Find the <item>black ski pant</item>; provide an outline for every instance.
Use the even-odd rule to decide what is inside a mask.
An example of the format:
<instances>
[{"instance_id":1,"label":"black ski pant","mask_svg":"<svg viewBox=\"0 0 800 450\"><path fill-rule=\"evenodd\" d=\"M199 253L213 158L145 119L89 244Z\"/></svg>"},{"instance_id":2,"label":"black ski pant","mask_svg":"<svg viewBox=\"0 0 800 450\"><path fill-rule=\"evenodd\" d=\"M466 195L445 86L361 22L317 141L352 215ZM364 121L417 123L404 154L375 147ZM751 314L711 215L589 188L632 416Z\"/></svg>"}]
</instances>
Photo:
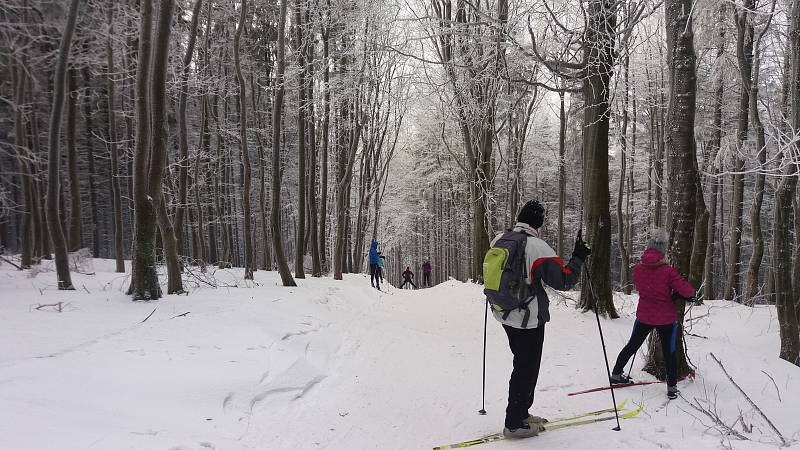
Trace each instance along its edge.
<instances>
[{"instance_id":1,"label":"black ski pant","mask_svg":"<svg viewBox=\"0 0 800 450\"><path fill-rule=\"evenodd\" d=\"M431 285L431 274L429 273L423 273L423 286L428 287L432 286Z\"/></svg>"},{"instance_id":2,"label":"black ski pant","mask_svg":"<svg viewBox=\"0 0 800 450\"><path fill-rule=\"evenodd\" d=\"M677 321L671 324L661 325L649 325L636 320L634 324L633 330L629 341L619 354L615 365L612 374L622 374L625 366L633 355L636 353L652 330L656 330L660 338L663 355L667 371L667 382L668 386L675 386L677 382L677 359L676 355Z\"/></svg>"},{"instance_id":3,"label":"black ski pant","mask_svg":"<svg viewBox=\"0 0 800 450\"><path fill-rule=\"evenodd\" d=\"M520 329L502 325L508 337L509 345L513 355L513 368L509 383L508 405L506 409L505 426L510 429L521 428L523 421L530 415L528 411L533 402L535 389L538 379L541 361L544 338L544 324L534 329Z\"/></svg>"},{"instance_id":4,"label":"black ski pant","mask_svg":"<svg viewBox=\"0 0 800 450\"><path fill-rule=\"evenodd\" d=\"M400 289L403 289L406 284L409 283L415 288L413 289L417 289L417 287L411 279L404 279L404 282L401 284Z\"/></svg>"},{"instance_id":5,"label":"black ski pant","mask_svg":"<svg viewBox=\"0 0 800 450\"><path fill-rule=\"evenodd\" d=\"M370 264L371 285L376 288L380 289L380 287L379 268L377 264Z\"/></svg>"}]
</instances>

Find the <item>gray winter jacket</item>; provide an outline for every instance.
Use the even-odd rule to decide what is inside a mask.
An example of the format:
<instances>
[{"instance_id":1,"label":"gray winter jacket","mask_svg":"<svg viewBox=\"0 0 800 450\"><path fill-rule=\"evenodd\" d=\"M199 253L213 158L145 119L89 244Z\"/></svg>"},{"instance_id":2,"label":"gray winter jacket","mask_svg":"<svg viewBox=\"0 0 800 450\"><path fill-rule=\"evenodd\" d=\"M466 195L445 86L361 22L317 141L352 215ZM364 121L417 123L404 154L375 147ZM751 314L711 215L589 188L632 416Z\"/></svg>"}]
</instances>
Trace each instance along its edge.
<instances>
[{"instance_id":1,"label":"gray winter jacket","mask_svg":"<svg viewBox=\"0 0 800 450\"><path fill-rule=\"evenodd\" d=\"M573 256L565 267L563 261L547 243L540 239L538 230L532 228L527 224L518 221L512 231L527 233L528 234L525 251L526 266L529 270L525 282L530 285L532 293L536 298L529 303L530 319L526 325L522 327L525 315L524 309L517 309L510 311L504 311L493 308L493 315L500 322L514 328L526 329L537 328L550 320L549 307L549 299L542 283L546 284L554 289L563 291L571 289L580 279L580 273L583 262L580 258ZM499 233L492 242L492 247L503 234ZM539 320L532 320L535 316Z\"/></svg>"}]
</instances>

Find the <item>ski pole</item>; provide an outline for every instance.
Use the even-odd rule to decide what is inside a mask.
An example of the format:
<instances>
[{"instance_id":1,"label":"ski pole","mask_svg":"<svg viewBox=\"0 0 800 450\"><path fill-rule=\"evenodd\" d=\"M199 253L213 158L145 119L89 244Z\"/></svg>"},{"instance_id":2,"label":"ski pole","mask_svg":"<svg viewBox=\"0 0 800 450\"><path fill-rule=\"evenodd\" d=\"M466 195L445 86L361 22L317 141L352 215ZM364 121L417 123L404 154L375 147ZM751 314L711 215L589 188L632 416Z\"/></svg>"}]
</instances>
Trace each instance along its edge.
<instances>
[{"instance_id":1,"label":"ski pole","mask_svg":"<svg viewBox=\"0 0 800 450\"><path fill-rule=\"evenodd\" d=\"M631 375L633 365L635 360L636 354L639 352L637 351L633 356L631 362L628 372L627 377L630 378L630 373Z\"/></svg>"},{"instance_id":2,"label":"ski pole","mask_svg":"<svg viewBox=\"0 0 800 450\"><path fill-rule=\"evenodd\" d=\"M484 325L483 348L483 361L482 394L482 408L477 412L481 415L486 415L485 404L486 373L486 352L487 330L488 312L489 304L488 297L486 300L485 316Z\"/></svg>"},{"instance_id":3,"label":"ski pole","mask_svg":"<svg viewBox=\"0 0 800 450\"><path fill-rule=\"evenodd\" d=\"M611 376L605 344L597 306L597 298L594 292L593 286L591 282L591 277L588 262L586 264L586 269L587 283L593 300L595 301L594 310L601 340L607 373L614 409L617 426L612 430L617 431L621 430L618 411L616 405L615 395L613 385L611 381Z\"/></svg>"}]
</instances>

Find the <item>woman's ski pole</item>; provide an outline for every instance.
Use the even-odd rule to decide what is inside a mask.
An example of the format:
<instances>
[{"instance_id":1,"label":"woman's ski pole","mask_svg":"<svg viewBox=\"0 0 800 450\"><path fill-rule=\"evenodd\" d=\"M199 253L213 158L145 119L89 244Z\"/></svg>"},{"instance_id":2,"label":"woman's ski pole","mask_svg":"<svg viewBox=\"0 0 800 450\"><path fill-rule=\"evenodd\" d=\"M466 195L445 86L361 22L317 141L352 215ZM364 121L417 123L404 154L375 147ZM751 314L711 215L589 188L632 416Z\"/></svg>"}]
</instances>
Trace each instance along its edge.
<instances>
[{"instance_id":1,"label":"woman's ski pole","mask_svg":"<svg viewBox=\"0 0 800 450\"><path fill-rule=\"evenodd\" d=\"M592 283L591 282L591 275L589 269L588 262L585 264L588 287L595 304L593 309L595 313L601 340L607 373L614 409L617 426L612 430L617 431L621 430L613 385L611 381L611 377L605 343L599 316L597 304L597 298L594 292Z\"/></svg>"}]
</instances>

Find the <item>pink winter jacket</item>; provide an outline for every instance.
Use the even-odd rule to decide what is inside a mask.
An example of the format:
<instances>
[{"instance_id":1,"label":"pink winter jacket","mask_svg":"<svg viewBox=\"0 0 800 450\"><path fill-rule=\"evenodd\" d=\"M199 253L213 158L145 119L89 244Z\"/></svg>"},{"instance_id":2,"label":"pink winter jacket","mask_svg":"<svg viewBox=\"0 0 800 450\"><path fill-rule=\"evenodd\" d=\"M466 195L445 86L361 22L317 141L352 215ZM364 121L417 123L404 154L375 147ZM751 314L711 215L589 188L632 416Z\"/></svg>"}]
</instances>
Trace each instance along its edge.
<instances>
[{"instance_id":1,"label":"pink winter jacket","mask_svg":"<svg viewBox=\"0 0 800 450\"><path fill-rule=\"evenodd\" d=\"M692 298L695 294L695 290L675 269L664 261L664 254L655 249L649 248L643 254L639 263L633 268L633 282L639 293L639 301L636 316L639 321L648 325L664 325L674 323L677 319L677 310L672 299L672 291L676 292L684 298Z\"/></svg>"}]
</instances>

